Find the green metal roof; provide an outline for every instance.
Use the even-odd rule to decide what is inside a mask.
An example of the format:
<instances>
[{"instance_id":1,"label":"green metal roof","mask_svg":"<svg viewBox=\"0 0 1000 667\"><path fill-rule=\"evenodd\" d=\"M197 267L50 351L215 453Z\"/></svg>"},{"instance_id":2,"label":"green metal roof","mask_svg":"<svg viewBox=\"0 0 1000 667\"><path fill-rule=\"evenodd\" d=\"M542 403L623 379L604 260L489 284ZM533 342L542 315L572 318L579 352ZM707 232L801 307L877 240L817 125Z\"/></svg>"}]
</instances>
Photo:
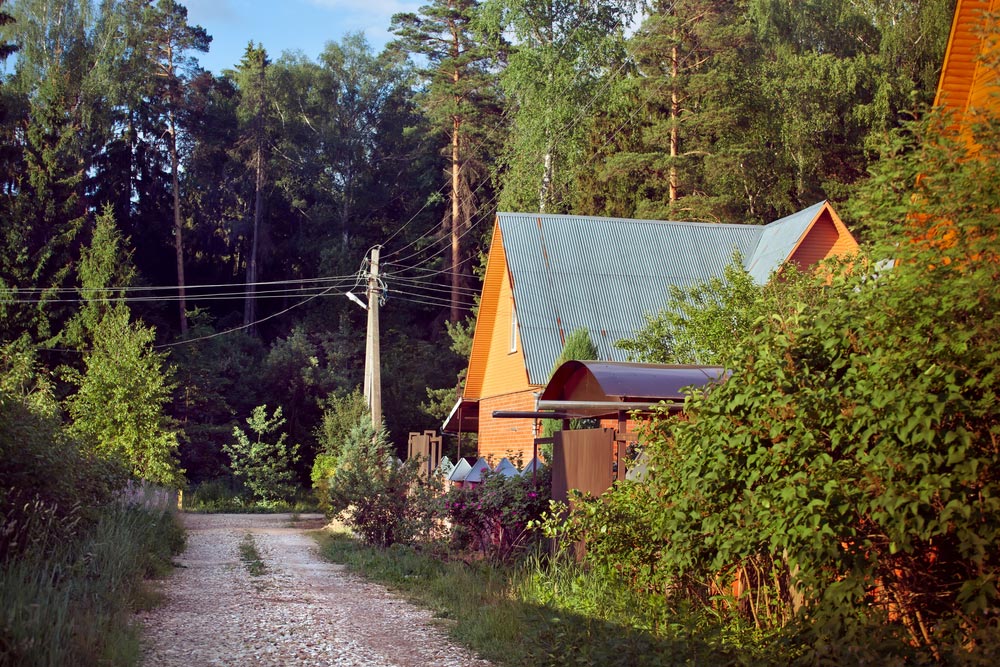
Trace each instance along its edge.
<instances>
[{"instance_id":1,"label":"green metal roof","mask_svg":"<svg viewBox=\"0 0 1000 667\"><path fill-rule=\"evenodd\" d=\"M582 326L588 329L602 361L628 361L624 352L613 346L616 341L634 335L644 324L644 314L659 312L666 304L670 285L686 287L720 275L738 250L755 279L762 284L782 264L823 203L765 226L640 220L561 215L501 213L497 214L513 286L520 336L531 384L544 385L563 346L563 336Z\"/></svg>"}]
</instances>

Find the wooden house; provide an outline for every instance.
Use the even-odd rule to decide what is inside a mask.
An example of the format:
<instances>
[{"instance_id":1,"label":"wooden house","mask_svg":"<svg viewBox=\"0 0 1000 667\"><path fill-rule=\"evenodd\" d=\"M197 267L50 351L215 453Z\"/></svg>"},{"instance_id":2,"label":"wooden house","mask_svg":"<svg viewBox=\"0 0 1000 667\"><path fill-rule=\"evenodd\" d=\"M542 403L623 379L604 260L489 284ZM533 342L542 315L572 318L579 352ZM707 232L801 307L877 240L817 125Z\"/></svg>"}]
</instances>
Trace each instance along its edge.
<instances>
[{"instance_id":1,"label":"wooden house","mask_svg":"<svg viewBox=\"0 0 1000 667\"><path fill-rule=\"evenodd\" d=\"M766 225L746 225L616 219L579 216L499 213L495 223L463 396L445 423L445 431L478 432L478 455L497 459L512 453L530 461L538 423L532 419L494 419L493 411L533 411L569 332L586 327L603 361L628 361L615 342L631 336L645 324L644 315L656 313L666 305L670 285L686 287L721 275L737 250L754 279L762 285L788 261L804 269L827 257L851 254L859 247L828 202L822 202Z\"/></svg>"},{"instance_id":2,"label":"wooden house","mask_svg":"<svg viewBox=\"0 0 1000 667\"><path fill-rule=\"evenodd\" d=\"M1000 0L957 0L956 7L935 100L935 106L943 106L956 114L956 120L960 123L968 119L977 111L1000 113L1000 80L997 68L1000 62Z\"/></svg>"}]
</instances>

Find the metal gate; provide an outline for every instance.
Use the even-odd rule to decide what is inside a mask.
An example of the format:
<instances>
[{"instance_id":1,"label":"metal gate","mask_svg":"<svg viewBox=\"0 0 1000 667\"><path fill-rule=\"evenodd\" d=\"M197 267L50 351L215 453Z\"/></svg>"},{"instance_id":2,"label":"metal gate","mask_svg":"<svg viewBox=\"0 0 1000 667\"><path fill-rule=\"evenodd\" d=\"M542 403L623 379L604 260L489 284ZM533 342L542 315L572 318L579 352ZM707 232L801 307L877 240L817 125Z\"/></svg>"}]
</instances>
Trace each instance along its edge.
<instances>
[{"instance_id":1,"label":"metal gate","mask_svg":"<svg viewBox=\"0 0 1000 667\"><path fill-rule=\"evenodd\" d=\"M568 491L572 489L598 496L610 488L615 478L614 466L616 430L608 428L565 430L556 432L553 445L552 476L552 499L564 502L568 500Z\"/></svg>"}]
</instances>

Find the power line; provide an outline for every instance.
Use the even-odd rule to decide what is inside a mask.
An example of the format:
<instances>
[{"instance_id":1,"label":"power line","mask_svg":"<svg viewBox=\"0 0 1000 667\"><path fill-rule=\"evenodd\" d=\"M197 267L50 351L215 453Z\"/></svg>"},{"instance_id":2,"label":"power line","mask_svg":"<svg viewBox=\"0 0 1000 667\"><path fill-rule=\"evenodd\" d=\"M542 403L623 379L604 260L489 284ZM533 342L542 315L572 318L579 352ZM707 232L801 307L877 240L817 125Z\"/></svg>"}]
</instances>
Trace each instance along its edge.
<instances>
[{"instance_id":1,"label":"power line","mask_svg":"<svg viewBox=\"0 0 1000 667\"><path fill-rule=\"evenodd\" d=\"M257 325L285 314L308 303L313 300L328 293L334 289L332 287L324 290L320 293L310 296L302 301L274 314L261 318L249 323L245 324L220 332L181 341L153 346L153 349L159 349L170 348L211 339L231 334Z\"/></svg>"},{"instance_id":2,"label":"power line","mask_svg":"<svg viewBox=\"0 0 1000 667\"><path fill-rule=\"evenodd\" d=\"M0 303L15 304L62 304L69 303L76 304L99 303L141 303L174 302L181 300L179 295L152 295L148 296L83 296L75 298L48 299L41 297L18 299L10 299L0 296ZM186 295L186 300L199 301L232 300L251 298L255 300L260 299L286 298L290 296L304 296L324 294L332 289L349 287L350 283L342 283L338 285L295 288L282 290L264 290L248 296L245 292L224 292L195 295ZM105 290L113 292L118 290Z\"/></svg>"},{"instance_id":3,"label":"power line","mask_svg":"<svg viewBox=\"0 0 1000 667\"><path fill-rule=\"evenodd\" d=\"M0 287L0 294L28 292L55 293L69 292L73 293L88 292L130 292L169 291L179 290L182 286L177 285L163 285L161 286L138 286L104 287L30 287L4 286ZM184 290L213 289L240 289L252 286L268 286L334 282L355 278L355 274L337 276L329 276L317 278L304 278L269 281L253 282L189 285L183 286Z\"/></svg>"}]
</instances>

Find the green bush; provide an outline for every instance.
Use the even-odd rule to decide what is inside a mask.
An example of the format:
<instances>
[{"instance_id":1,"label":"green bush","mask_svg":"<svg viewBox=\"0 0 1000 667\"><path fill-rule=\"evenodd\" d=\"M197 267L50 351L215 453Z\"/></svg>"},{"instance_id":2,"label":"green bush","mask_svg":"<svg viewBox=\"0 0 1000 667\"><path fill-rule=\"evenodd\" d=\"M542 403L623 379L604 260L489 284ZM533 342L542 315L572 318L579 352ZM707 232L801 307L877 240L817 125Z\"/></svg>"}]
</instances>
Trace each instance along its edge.
<instances>
[{"instance_id":1,"label":"green bush","mask_svg":"<svg viewBox=\"0 0 1000 667\"><path fill-rule=\"evenodd\" d=\"M380 548L386 548L397 543L408 543L431 534L434 525L431 498L435 495L433 489L427 488L436 481L421 479L419 461L415 460L399 463L387 440L387 433L383 430L376 435L368 419L364 419L349 432L333 474L329 476L326 488L320 490L320 502L330 515L339 517L367 543Z\"/></svg>"},{"instance_id":2,"label":"green bush","mask_svg":"<svg viewBox=\"0 0 1000 667\"><path fill-rule=\"evenodd\" d=\"M0 664L20 667L105 664L136 665L140 660L138 629L131 620L137 606L143 604L142 578L164 573L170 566L171 558L183 548L184 535L173 513L150 511L135 507L108 505L103 508L96 523L87 531L42 553L31 553L22 558L7 560L0 571Z\"/></svg>"},{"instance_id":3,"label":"green bush","mask_svg":"<svg viewBox=\"0 0 1000 667\"><path fill-rule=\"evenodd\" d=\"M994 119L980 128L976 145L947 134L947 121L933 117L900 136L859 197L855 209L865 216L876 242L871 252L803 287L791 285L772 314L756 320L732 358L733 376L707 394L695 393L688 399L684 415L655 418L648 435L649 473L643 488L619 488L600 504L581 503L570 518L588 538L588 559L609 570L618 558L640 588L662 591L667 603L696 602L749 620L761 628L789 627L810 648L806 660L854 663L880 661L982 663L998 652L1000 595L1000 470L997 398L1000 394L1000 251L1000 124ZM731 592L736 581L746 585L738 599ZM645 533L650 545L637 544L639 532ZM890 271L880 260L896 258Z\"/></svg>"},{"instance_id":4,"label":"green bush","mask_svg":"<svg viewBox=\"0 0 1000 667\"><path fill-rule=\"evenodd\" d=\"M225 445L224 450L230 458L233 472L252 493L256 501L265 504L285 501L295 494L297 488L295 471L292 466L298 459L298 445L285 445L287 434L279 431L285 423L280 406L276 408L272 416L268 418L266 405L259 405L246 420L250 430L255 436L254 441L238 426L233 428L233 435L236 441ZM280 432L276 440L272 437Z\"/></svg>"},{"instance_id":5,"label":"green bush","mask_svg":"<svg viewBox=\"0 0 1000 667\"><path fill-rule=\"evenodd\" d=\"M29 551L43 553L91 528L98 517L93 508L105 503L126 484L128 478L124 466L88 450L65 432L60 417L59 408L46 377L37 370L33 353L26 351L18 344L0 347L0 461L4 461L0 468L0 563Z\"/></svg>"},{"instance_id":6,"label":"green bush","mask_svg":"<svg viewBox=\"0 0 1000 667\"><path fill-rule=\"evenodd\" d=\"M539 520L548 506L551 494L551 474L548 467L539 471L534 481L530 475L505 476L497 473L485 473L481 484L451 489L443 498L444 508L451 523L453 544L460 548L471 547L479 550L491 560L508 561L530 548L539 535L532 524Z\"/></svg>"}]
</instances>

